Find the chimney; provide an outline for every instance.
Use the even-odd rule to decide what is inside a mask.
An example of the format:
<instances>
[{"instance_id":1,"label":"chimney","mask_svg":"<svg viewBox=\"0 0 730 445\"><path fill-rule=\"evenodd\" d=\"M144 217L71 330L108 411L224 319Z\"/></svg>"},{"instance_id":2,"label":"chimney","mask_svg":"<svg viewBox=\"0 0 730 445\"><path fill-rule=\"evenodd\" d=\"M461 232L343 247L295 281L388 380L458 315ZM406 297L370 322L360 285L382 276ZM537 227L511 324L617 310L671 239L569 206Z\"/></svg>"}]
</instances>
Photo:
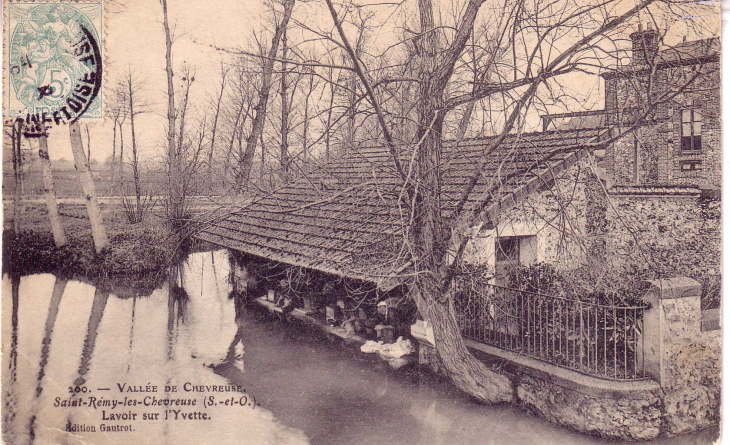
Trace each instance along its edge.
<instances>
[{"instance_id":1,"label":"chimney","mask_svg":"<svg viewBox=\"0 0 730 445\"><path fill-rule=\"evenodd\" d=\"M647 65L652 62L658 51L659 45L659 33L657 30L653 29L651 23L647 23L647 27L644 31L641 22L638 26L638 30L630 35L632 43L632 65Z\"/></svg>"}]
</instances>

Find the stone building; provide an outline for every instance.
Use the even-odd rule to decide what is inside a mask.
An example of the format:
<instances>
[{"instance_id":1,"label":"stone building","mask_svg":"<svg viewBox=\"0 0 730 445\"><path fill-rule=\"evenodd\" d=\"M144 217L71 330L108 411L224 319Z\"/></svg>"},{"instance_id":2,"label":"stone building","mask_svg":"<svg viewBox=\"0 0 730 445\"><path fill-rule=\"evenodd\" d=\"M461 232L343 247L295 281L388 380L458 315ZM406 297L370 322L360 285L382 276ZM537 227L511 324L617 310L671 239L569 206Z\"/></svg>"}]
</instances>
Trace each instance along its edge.
<instances>
[{"instance_id":1,"label":"stone building","mask_svg":"<svg viewBox=\"0 0 730 445\"><path fill-rule=\"evenodd\" d=\"M721 180L721 112L719 42L716 38L684 43L659 51L659 31L649 28L644 30L640 29L632 34L632 57L630 66L611 70L602 75L605 81L605 110L608 123L618 125L618 130L632 124L637 115L646 112L648 95L655 97L667 96L647 117L647 123L634 135L622 139L608 147L606 154L606 164L609 187L621 187L621 191L642 194L656 194L654 187L676 187L686 193L688 188L693 188L697 194L701 190L719 190Z\"/></svg>"}]
</instances>

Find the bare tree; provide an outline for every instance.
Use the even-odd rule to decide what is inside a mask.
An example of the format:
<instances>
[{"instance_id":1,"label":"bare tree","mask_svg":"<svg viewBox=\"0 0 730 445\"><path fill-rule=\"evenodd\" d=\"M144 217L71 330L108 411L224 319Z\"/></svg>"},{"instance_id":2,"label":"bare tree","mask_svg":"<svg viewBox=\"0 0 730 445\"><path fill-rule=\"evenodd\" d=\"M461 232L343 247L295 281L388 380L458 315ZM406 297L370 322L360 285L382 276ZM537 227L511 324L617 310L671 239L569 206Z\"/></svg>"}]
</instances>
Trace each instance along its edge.
<instances>
[{"instance_id":1,"label":"bare tree","mask_svg":"<svg viewBox=\"0 0 730 445\"><path fill-rule=\"evenodd\" d=\"M143 220L144 215L149 198L144 198L140 177L139 154L135 124L135 117L148 111L146 105L140 98L143 87L142 83L134 74L130 68L126 74L124 81L126 104L128 108L126 112L130 119L132 150L131 162L135 195L135 206L130 206L126 201L126 190L124 193L125 207L130 218L130 222L137 223Z\"/></svg>"},{"instance_id":2,"label":"bare tree","mask_svg":"<svg viewBox=\"0 0 730 445\"><path fill-rule=\"evenodd\" d=\"M290 158L288 138L289 130L289 117L290 111L289 100L287 90L287 69L286 62L288 46L286 28L284 26L281 38L282 51L280 81L281 115L280 138L280 177L282 182L287 182L289 175L289 168Z\"/></svg>"},{"instance_id":3,"label":"bare tree","mask_svg":"<svg viewBox=\"0 0 730 445\"><path fill-rule=\"evenodd\" d=\"M98 201L96 190L88 160L84 152L82 141L81 133L78 121L70 123L69 127L71 146L75 163L86 199L87 212L91 225L93 239L96 253L99 254L108 244L108 240Z\"/></svg>"},{"instance_id":4,"label":"bare tree","mask_svg":"<svg viewBox=\"0 0 730 445\"><path fill-rule=\"evenodd\" d=\"M39 142L39 157L41 161L43 171L44 193L53 237L56 247L61 247L68 243L61 221L57 205L54 179L49 155L47 139L47 135L42 135L38 138Z\"/></svg>"},{"instance_id":5,"label":"bare tree","mask_svg":"<svg viewBox=\"0 0 730 445\"><path fill-rule=\"evenodd\" d=\"M220 89L216 101L215 112L211 132L211 136L210 147L208 155L208 183L212 185L212 169L216 139L221 106L223 100L225 89L227 76L232 67L228 65L221 64L221 74Z\"/></svg>"},{"instance_id":6,"label":"bare tree","mask_svg":"<svg viewBox=\"0 0 730 445\"><path fill-rule=\"evenodd\" d=\"M112 195L116 189L116 176L118 168L120 175L120 179L123 185L123 124L126 119L128 106L126 88L123 83L119 83L111 92L110 97L110 102L107 107L107 111L112 119L113 131L113 141L111 161L111 173ZM119 133L120 139L119 166L117 166L116 147L117 149L117 128L119 128Z\"/></svg>"},{"instance_id":7,"label":"bare tree","mask_svg":"<svg viewBox=\"0 0 730 445\"><path fill-rule=\"evenodd\" d=\"M22 155L21 148L23 129L23 124L22 120L17 120L10 124L4 124L4 130L5 136L3 143L10 143L10 148L11 158L13 173L13 205L9 217L9 222L15 235L19 234L21 190L21 177L20 170L22 162Z\"/></svg>"},{"instance_id":8,"label":"bare tree","mask_svg":"<svg viewBox=\"0 0 730 445\"><path fill-rule=\"evenodd\" d=\"M267 110L267 106L271 89L273 69L277 54L280 42L290 19L295 4L295 0L284 0L284 10L281 19L276 25L274 34L272 38L268 54L263 63L262 83L259 90L258 101L254 109L254 115L251 130L246 140L246 148L243 158L239 160L240 165L238 169L238 174L236 182L238 190L242 189L248 179L252 165L258 142L263 132Z\"/></svg>"}]
</instances>

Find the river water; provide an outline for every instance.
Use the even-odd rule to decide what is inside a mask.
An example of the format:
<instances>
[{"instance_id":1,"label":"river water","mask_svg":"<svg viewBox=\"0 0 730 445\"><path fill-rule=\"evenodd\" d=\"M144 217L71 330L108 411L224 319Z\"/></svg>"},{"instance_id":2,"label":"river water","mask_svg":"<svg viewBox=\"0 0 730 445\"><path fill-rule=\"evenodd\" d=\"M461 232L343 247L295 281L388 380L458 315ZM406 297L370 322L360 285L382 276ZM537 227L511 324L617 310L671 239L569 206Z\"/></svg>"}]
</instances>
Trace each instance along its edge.
<instances>
[{"instance_id":1,"label":"river water","mask_svg":"<svg viewBox=\"0 0 730 445\"><path fill-rule=\"evenodd\" d=\"M3 406L3 439L7 444L228 444L482 444L590 444L617 443L572 432L508 406L487 407L474 403L440 379L411 370L394 371L377 358L340 348L321 336L295 324L285 324L264 314L248 311L229 298L228 259L224 251L192 254L176 271L178 286L166 284L148 296L118 296L81 282L61 280L48 273L12 279L4 275L2 285ZM131 399L195 399L200 403L206 394L185 392L186 385L238 385L245 391L218 395L219 404L195 408L207 414L208 420L174 420L167 407L104 407L100 401ZM658 444L709 444L718 433L710 429L696 434L651 442ZM140 387L157 386L156 392L135 393L119 392L123 385ZM100 432L102 425L131 425L132 432ZM221 402L232 395L234 399L256 401L231 407ZM134 421L109 419L109 414L138 414ZM143 413L158 413L157 419L141 420ZM176 393L164 386L178 386Z\"/></svg>"}]
</instances>

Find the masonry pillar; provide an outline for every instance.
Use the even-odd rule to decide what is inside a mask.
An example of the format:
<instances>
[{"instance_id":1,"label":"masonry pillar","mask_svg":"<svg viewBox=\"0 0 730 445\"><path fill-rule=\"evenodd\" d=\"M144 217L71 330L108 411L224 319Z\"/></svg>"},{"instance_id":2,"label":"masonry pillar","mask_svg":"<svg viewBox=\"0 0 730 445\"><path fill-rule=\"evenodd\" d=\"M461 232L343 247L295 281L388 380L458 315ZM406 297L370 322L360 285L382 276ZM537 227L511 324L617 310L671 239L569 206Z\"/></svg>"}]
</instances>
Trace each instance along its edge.
<instances>
[{"instance_id":1,"label":"masonry pillar","mask_svg":"<svg viewBox=\"0 0 730 445\"><path fill-rule=\"evenodd\" d=\"M674 278L646 281L641 284L642 288L646 293L643 300L651 306L644 314L644 336L643 340L644 354L644 369L646 374L661 384L666 383L668 378L666 366L671 357L671 345L679 339L688 337L700 332L701 314L700 304L701 286L696 280L684 277L674 277Z\"/></svg>"},{"instance_id":2,"label":"masonry pillar","mask_svg":"<svg viewBox=\"0 0 730 445\"><path fill-rule=\"evenodd\" d=\"M644 368L646 374L661 385L663 394L662 432L667 435L674 435L707 427L717 422L719 415L720 387L720 331L702 332L701 284L686 276L642 282L642 287L646 292L644 300L652 306L644 313L644 336L643 340Z\"/></svg>"}]
</instances>

